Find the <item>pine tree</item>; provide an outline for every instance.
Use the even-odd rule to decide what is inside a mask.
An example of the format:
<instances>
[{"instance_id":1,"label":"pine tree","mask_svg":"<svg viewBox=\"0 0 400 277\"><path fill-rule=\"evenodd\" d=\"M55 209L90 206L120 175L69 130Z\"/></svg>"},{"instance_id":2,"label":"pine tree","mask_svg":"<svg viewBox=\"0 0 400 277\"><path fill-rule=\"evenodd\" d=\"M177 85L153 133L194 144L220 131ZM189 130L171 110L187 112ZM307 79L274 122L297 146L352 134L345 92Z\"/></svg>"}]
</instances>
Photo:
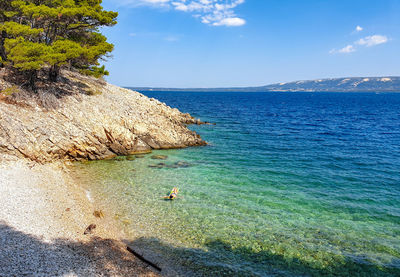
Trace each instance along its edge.
<instances>
[{"instance_id":1,"label":"pine tree","mask_svg":"<svg viewBox=\"0 0 400 277\"><path fill-rule=\"evenodd\" d=\"M104 67L99 67L99 60L107 56L113 49L113 45L107 42L106 37L99 32L100 27L116 25L117 12L103 10L102 0L0 0L0 62L23 72L30 80L30 85L34 88L35 79L39 70L48 70L49 80L56 81L59 75L60 69L64 66L77 69L84 74L89 74L98 77L108 74Z\"/></svg>"}]
</instances>

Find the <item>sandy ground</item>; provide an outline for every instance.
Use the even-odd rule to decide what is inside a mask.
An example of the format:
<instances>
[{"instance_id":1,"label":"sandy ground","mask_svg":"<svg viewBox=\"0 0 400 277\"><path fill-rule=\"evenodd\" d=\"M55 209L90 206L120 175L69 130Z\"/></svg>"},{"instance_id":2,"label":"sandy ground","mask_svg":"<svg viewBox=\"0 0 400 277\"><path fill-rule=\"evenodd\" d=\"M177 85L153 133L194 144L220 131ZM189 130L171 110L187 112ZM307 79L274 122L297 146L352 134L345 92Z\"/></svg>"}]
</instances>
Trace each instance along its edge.
<instances>
[{"instance_id":1,"label":"sandy ground","mask_svg":"<svg viewBox=\"0 0 400 277\"><path fill-rule=\"evenodd\" d=\"M155 271L126 251L126 246L120 240L123 236L113 219L104 212L105 217L100 219L92 215L97 206L89 200L85 191L76 184L72 183L65 172L65 167L62 163L41 165L19 160L0 163L0 276L159 276ZM93 234L87 235L82 234L90 224L96 224Z\"/></svg>"}]
</instances>

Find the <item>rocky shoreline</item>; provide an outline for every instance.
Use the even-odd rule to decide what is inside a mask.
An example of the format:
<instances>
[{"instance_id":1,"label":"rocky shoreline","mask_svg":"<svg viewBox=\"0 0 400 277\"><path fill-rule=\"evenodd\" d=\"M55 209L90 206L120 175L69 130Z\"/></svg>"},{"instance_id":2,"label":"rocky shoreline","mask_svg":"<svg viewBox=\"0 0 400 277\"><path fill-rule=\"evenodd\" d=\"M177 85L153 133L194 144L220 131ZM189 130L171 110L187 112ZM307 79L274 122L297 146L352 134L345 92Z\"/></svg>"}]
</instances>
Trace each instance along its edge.
<instances>
[{"instance_id":1,"label":"rocky shoreline","mask_svg":"<svg viewBox=\"0 0 400 277\"><path fill-rule=\"evenodd\" d=\"M188 114L184 114L176 109L171 108L155 99L149 98L137 92L125 89L72 72L64 71L63 80L58 83L59 90L43 89L32 95L18 88L14 88L14 92L0 103L0 154L24 158L41 163L52 162L56 160L94 160L111 158L120 155L127 155L142 152L148 152L154 149L182 148L192 146L200 146L206 144L199 135L187 128L187 124L202 124ZM13 86L3 81L2 86L12 90Z\"/></svg>"},{"instance_id":2,"label":"rocky shoreline","mask_svg":"<svg viewBox=\"0 0 400 277\"><path fill-rule=\"evenodd\" d=\"M114 218L109 215L104 207L100 211L98 206L77 182L73 182L66 165L71 161L107 159L122 155L150 152L154 149L167 149L206 145L199 135L187 128L187 124L203 124L199 120L170 107L154 99L150 99L140 93L120 88L92 78L82 76L76 73L65 71L62 79L57 85L57 89L46 88L46 83L41 84L41 88L35 95L6 81L4 71L0 70L0 88L4 93L0 93L0 201L2 205L0 212L0 276L38 275L43 276L159 276L158 272L129 252L122 241L124 235Z\"/></svg>"}]
</instances>

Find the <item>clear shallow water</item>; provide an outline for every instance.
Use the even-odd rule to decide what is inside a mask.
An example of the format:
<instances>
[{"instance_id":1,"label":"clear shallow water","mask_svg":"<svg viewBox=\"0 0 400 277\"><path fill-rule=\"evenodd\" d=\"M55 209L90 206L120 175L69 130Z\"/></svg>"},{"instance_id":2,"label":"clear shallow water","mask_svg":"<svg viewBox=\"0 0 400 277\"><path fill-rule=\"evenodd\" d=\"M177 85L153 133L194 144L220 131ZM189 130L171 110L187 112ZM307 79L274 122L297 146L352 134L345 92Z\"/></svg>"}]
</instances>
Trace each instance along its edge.
<instances>
[{"instance_id":1,"label":"clear shallow water","mask_svg":"<svg viewBox=\"0 0 400 277\"><path fill-rule=\"evenodd\" d=\"M280 93L220 93L152 92L147 94L204 120L217 123L217 126L192 126L210 145L206 147L161 151L130 161L101 161L75 165L74 169L82 184L104 205L115 206L115 217L124 223L134 246L170 262L179 264L199 275L259 276L278 275L329 275L400 276L400 94ZM159 197L168 193L173 186L178 186L183 198L173 202L163 201ZM190 168L149 168L160 162L171 165L177 162L189 162ZM153 154L169 155L166 161L150 159Z\"/></svg>"}]
</instances>

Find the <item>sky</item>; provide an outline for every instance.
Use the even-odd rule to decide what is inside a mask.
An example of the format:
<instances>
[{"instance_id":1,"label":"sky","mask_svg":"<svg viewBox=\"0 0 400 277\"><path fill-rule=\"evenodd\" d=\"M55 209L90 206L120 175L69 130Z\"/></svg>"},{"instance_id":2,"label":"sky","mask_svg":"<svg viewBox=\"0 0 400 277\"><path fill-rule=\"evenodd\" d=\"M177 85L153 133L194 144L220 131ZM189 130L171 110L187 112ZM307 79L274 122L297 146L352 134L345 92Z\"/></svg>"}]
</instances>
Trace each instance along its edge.
<instances>
[{"instance_id":1,"label":"sky","mask_svg":"<svg viewBox=\"0 0 400 277\"><path fill-rule=\"evenodd\" d=\"M115 46L112 56L104 62L110 74L106 79L115 85L138 87L175 87L179 88L257 86L291 81L343 77L400 76L400 0L103 0L104 9L119 12L118 25L101 30Z\"/></svg>"}]
</instances>

